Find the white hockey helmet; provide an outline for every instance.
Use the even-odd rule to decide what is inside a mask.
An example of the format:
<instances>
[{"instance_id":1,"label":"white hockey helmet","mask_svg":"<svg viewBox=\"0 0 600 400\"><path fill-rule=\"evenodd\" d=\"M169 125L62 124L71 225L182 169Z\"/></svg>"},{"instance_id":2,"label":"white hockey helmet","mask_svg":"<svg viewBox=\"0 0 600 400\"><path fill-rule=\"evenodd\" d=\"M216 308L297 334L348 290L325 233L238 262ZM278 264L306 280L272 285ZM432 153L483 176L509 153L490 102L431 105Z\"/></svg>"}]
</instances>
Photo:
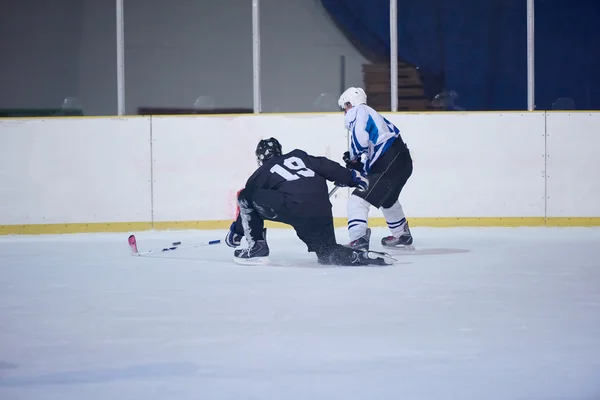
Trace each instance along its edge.
<instances>
[{"instance_id":1,"label":"white hockey helmet","mask_svg":"<svg viewBox=\"0 0 600 400\"><path fill-rule=\"evenodd\" d=\"M339 98L338 103L339 107L345 110L345 104L349 102L352 106L356 106L360 104L366 104L367 98L365 91L359 87L350 87L343 92Z\"/></svg>"}]
</instances>

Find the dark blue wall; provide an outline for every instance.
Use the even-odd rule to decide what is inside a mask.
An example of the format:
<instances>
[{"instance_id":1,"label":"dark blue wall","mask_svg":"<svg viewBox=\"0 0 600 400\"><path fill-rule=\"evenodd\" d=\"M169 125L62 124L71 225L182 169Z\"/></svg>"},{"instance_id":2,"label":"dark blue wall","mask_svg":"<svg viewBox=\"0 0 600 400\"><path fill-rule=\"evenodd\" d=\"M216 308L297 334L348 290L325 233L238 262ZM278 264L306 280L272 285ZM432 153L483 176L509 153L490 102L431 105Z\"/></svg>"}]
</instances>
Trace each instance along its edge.
<instances>
[{"instance_id":1,"label":"dark blue wall","mask_svg":"<svg viewBox=\"0 0 600 400\"><path fill-rule=\"evenodd\" d=\"M398 50L400 59L418 66L424 74L429 96L444 90L452 90L458 93L458 104L469 110L523 110L527 108L527 31L526 0L398 0ZM559 97L571 97L577 109L600 109L600 0L535 0L535 24L536 102L537 109L551 109L555 99ZM389 0L321 0L327 10L345 32L374 58L389 59Z\"/></svg>"}]
</instances>

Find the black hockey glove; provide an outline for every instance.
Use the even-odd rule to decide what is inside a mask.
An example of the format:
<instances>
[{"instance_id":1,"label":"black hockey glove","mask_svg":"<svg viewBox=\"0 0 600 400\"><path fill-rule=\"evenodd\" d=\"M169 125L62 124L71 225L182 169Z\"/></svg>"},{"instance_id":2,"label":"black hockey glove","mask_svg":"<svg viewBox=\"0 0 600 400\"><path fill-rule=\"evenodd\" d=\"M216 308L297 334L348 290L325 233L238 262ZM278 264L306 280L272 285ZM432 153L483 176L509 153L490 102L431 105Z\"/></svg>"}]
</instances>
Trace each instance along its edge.
<instances>
[{"instance_id":1,"label":"black hockey glove","mask_svg":"<svg viewBox=\"0 0 600 400\"><path fill-rule=\"evenodd\" d=\"M227 234L225 239L225 243L230 247L235 248L239 246L243 237L244 236L237 233L236 232L236 223L235 221L231 224L229 232Z\"/></svg>"},{"instance_id":2,"label":"black hockey glove","mask_svg":"<svg viewBox=\"0 0 600 400\"><path fill-rule=\"evenodd\" d=\"M351 160L350 155L350 154L347 150L343 155L343 160L346 164L346 168L353 170L360 171L362 171L364 167L363 163L359 160Z\"/></svg>"}]
</instances>

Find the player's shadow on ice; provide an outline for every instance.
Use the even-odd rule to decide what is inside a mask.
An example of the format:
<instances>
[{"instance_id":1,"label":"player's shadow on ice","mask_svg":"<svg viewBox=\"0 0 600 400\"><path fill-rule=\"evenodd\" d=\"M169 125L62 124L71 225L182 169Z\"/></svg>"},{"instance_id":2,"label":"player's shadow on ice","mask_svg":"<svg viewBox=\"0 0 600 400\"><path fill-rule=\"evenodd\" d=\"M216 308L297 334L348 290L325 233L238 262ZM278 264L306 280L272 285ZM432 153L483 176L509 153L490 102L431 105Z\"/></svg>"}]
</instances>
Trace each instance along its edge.
<instances>
[{"instance_id":1,"label":"player's shadow on ice","mask_svg":"<svg viewBox=\"0 0 600 400\"><path fill-rule=\"evenodd\" d=\"M391 265L382 265L384 266L370 265L342 266L338 265L321 265L315 260L309 260L283 261L276 257L271 258L271 263L263 265L245 265L237 264L231 259L212 259L208 260L197 257L166 255L162 255L160 252L155 255L151 256L148 255L143 257L149 259L176 260L190 262L196 262L201 261L210 264L226 264L230 267L241 268L263 268L267 267L272 268L291 268L314 269L362 269L385 268L391 268L402 265L413 264L411 261L398 261Z\"/></svg>"},{"instance_id":2,"label":"player's shadow on ice","mask_svg":"<svg viewBox=\"0 0 600 400\"><path fill-rule=\"evenodd\" d=\"M4 377L0 379L0 387L20 387L44 385L59 385L90 384L133 379L150 379L187 376L198 374L199 368L197 365L190 363L158 363L139 365L121 369L116 369L69 371L30 376L24 376L8 378Z\"/></svg>"},{"instance_id":3,"label":"player's shadow on ice","mask_svg":"<svg viewBox=\"0 0 600 400\"><path fill-rule=\"evenodd\" d=\"M405 261L407 256L437 256L468 253L472 251L468 249L450 248L417 248L413 250L399 250L377 249L376 250L384 250L399 261L391 265L381 266L368 265L370 266L351 266L321 265L316 260L300 259L292 261L286 260L281 260L277 257L271 257L271 264L251 266L236 264L229 256L207 259L188 255L184 256L168 255L161 253L144 256L144 258L160 259L165 260L177 260L191 262L196 262L200 261L210 264L225 264L231 267L248 268L274 267L287 268L331 269L334 268L354 269L359 268L388 268L410 264L414 263L410 261Z\"/></svg>"}]
</instances>

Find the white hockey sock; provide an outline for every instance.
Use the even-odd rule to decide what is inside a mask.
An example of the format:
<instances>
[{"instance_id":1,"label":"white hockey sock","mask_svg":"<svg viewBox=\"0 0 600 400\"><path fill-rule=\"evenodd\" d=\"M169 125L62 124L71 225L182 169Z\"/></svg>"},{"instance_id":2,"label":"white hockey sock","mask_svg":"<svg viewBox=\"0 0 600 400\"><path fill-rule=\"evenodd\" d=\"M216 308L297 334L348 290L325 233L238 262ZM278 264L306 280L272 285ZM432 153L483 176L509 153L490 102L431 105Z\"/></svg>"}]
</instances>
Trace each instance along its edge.
<instances>
[{"instance_id":1,"label":"white hockey sock","mask_svg":"<svg viewBox=\"0 0 600 400\"><path fill-rule=\"evenodd\" d=\"M368 225L368 215L371 204L356 195L351 195L347 204L348 226L348 233L351 242L365 235Z\"/></svg>"},{"instance_id":2,"label":"white hockey sock","mask_svg":"<svg viewBox=\"0 0 600 400\"><path fill-rule=\"evenodd\" d=\"M382 213L393 236L398 237L409 232L405 232L407 223L401 204L397 201L396 203L389 208L381 208Z\"/></svg>"}]
</instances>

